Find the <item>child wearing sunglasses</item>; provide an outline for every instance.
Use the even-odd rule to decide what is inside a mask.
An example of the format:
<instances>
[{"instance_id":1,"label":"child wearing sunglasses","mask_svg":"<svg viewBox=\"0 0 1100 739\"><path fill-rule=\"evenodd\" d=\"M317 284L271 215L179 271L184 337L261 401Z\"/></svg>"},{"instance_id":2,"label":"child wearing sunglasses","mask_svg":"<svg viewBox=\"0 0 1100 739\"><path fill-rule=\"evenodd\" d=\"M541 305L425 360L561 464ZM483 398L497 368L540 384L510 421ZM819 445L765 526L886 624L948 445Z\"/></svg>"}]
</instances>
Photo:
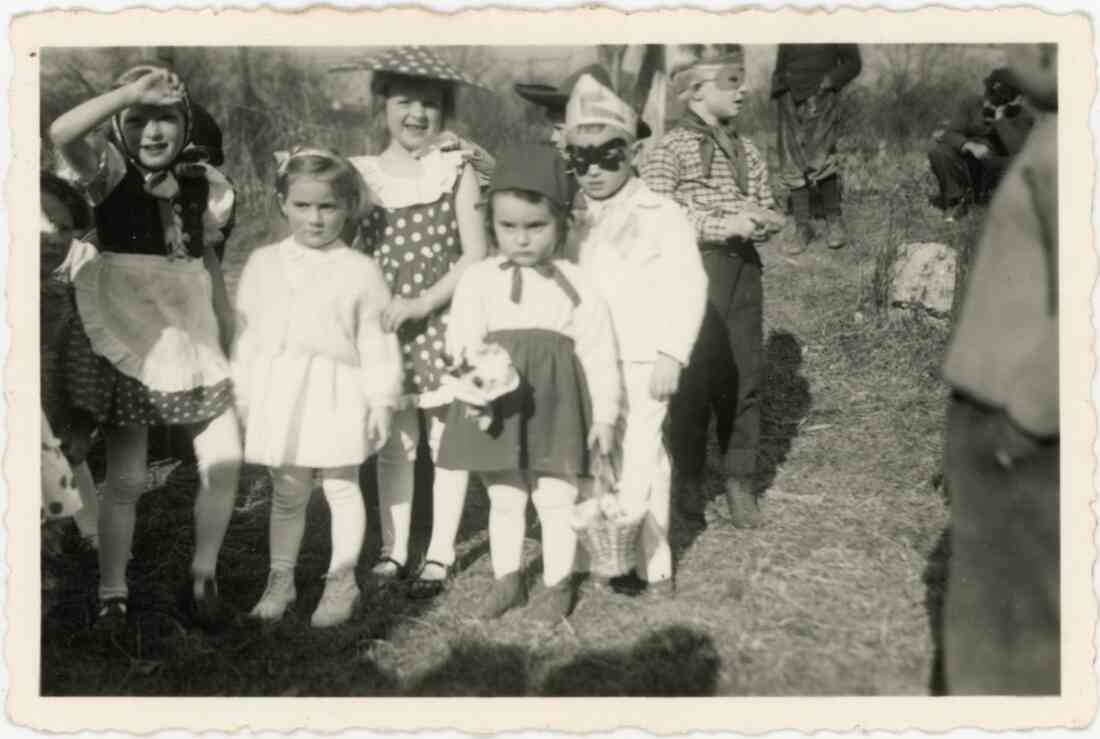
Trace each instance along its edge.
<instances>
[{"instance_id":1,"label":"child wearing sunglasses","mask_svg":"<svg viewBox=\"0 0 1100 739\"><path fill-rule=\"evenodd\" d=\"M673 591L671 553L668 541L670 507L671 468L662 433L670 397L675 393L702 322L708 287L691 222L672 199L654 193L635 173L632 164L637 148L637 114L600 81L586 74L576 83L566 109L567 157L587 201L588 229L580 248L580 264L608 304L619 349L624 391L623 411L616 429L616 454L620 456L620 503L629 509L646 510L635 572L650 594L671 595Z\"/></svg>"}]
</instances>

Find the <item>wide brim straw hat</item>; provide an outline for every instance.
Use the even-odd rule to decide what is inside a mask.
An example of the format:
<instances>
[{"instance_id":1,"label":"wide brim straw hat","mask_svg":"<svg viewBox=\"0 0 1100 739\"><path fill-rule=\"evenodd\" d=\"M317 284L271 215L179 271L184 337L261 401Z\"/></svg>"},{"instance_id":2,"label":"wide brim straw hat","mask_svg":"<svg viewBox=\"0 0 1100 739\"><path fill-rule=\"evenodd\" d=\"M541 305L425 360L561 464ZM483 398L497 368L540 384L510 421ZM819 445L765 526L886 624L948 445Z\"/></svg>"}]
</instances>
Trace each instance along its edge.
<instances>
[{"instance_id":1,"label":"wide brim straw hat","mask_svg":"<svg viewBox=\"0 0 1100 739\"><path fill-rule=\"evenodd\" d=\"M330 68L331 72L354 71L380 72L465 85L485 90L489 89L474 80L425 46L398 46L378 54L357 59Z\"/></svg>"},{"instance_id":2,"label":"wide brim straw hat","mask_svg":"<svg viewBox=\"0 0 1100 739\"><path fill-rule=\"evenodd\" d=\"M514 83L513 88L517 95L534 104L564 116L568 101L578 80L585 75L591 76L609 89L614 89L609 71L602 64L593 64L582 68L569 75L558 87L540 83ZM642 139L649 137L652 131L649 125L639 118L636 137Z\"/></svg>"}]
</instances>

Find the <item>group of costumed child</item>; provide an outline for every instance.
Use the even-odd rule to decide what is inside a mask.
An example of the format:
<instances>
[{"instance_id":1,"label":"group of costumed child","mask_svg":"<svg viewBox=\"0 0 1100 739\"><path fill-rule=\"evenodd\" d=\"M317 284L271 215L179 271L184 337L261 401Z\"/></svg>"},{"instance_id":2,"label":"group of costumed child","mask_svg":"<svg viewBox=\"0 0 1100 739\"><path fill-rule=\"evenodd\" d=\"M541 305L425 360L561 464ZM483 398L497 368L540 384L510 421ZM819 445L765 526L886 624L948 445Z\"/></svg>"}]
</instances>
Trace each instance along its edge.
<instances>
[{"instance_id":1,"label":"group of costumed child","mask_svg":"<svg viewBox=\"0 0 1100 739\"><path fill-rule=\"evenodd\" d=\"M564 117L565 146L504 144L488 177L486 152L445 134L464 75L423 47L400 47L366 60L389 138L379 155L348 158L320 145L276 153L275 196L289 229L286 238L251 251L230 306L217 253L234 204L232 186L214 165L186 154L193 139L194 106L178 77L163 68L139 67L121 76L113 88L61 115L49 129L65 177L92 206L97 245L73 271L74 314L64 325L71 351L58 374L69 405L95 420L106 443L106 477L98 510L99 566L97 626L118 629L130 617L126 568L136 524L136 503L145 486L149 426L182 425L191 431L201 480L195 506L195 553L181 597L200 625L220 625L230 616L214 578L218 556L233 508L241 461L267 466L273 483L267 585L249 614L260 621L278 621L296 601L296 567L315 476L331 509L331 558L312 626L334 626L350 619L361 594L356 572L367 524L359 468L377 453L382 540L380 557L368 575L372 584L406 579L409 597L430 598L442 592L455 574L455 543L471 474L487 488L493 585L479 604L479 616L491 619L528 602L522 555L529 497L540 516L543 584L525 611L533 621L556 624L574 608L579 560L574 510L595 461L618 471L619 504L642 519L636 573L651 594L673 595L672 558L669 545L671 466L661 430L703 324L709 284L693 213L636 176L640 118L613 90L604 74L581 74L572 85ZM414 468L422 428L435 465L431 541L420 568L408 574ZM780 218L759 212L752 217L725 215L720 224L740 238L767 238ZM708 81L706 58L685 65L689 93ZM65 450L80 424L63 423L55 429Z\"/></svg>"}]
</instances>

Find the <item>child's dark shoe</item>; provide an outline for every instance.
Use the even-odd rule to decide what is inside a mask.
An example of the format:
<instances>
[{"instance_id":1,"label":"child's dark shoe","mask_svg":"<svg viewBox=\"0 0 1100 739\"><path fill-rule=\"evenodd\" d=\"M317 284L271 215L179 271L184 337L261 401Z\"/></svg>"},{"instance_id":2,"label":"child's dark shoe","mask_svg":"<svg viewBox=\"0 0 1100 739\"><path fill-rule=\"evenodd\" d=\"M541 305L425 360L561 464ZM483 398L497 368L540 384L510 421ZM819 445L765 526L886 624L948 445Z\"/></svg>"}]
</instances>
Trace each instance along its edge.
<instances>
[{"instance_id":1,"label":"child's dark shoe","mask_svg":"<svg viewBox=\"0 0 1100 739\"><path fill-rule=\"evenodd\" d=\"M116 634L124 630L129 624L129 611L127 598L122 596L116 596L99 601L92 626L97 633L108 635Z\"/></svg>"},{"instance_id":2,"label":"child's dark shoe","mask_svg":"<svg viewBox=\"0 0 1100 739\"><path fill-rule=\"evenodd\" d=\"M498 618L510 609L523 605L527 599L526 584L521 572L513 572L495 580L488 596L478 611L478 619L489 620Z\"/></svg>"},{"instance_id":3,"label":"child's dark shoe","mask_svg":"<svg viewBox=\"0 0 1100 739\"><path fill-rule=\"evenodd\" d=\"M179 599L180 609L189 620L201 629L209 631L217 631L231 624L233 614L221 598L215 581L211 576L199 579L188 579L180 590Z\"/></svg>"},{"instance_id":4,"label":"child's dark shoe","mask_svg":"<svg viewBox=\"0 0 1100 739\"><path fill-rule=\"evenodd\" d=\"M574 601L574 591L570 577L566 578L556 584L547 587L533 598L527 612L527 618L533 622L552 628L569 616L573 609Z\"/></svg>"},{"instance_id":5,"label":"child's dark shoe","mask_svg":"<svg viewBox=\"0 0 1100 739\"><path fill-rule=\"evenodd\" d=\"M380 589L391 586L404 580L407 574L405 564L389 556L384 556L377 561L370 571L368 578L368 587Z\"/></svg>"},{"instance_id":6,"label":"child's dark shoe","mask_svg":"<svg viewBox=\"0 0 1100 739\"><path fill-rule=\"evenodd\" d=\"M435 560L426 560L415 578L409 584L408 597L413 600L425 600L432 599L440 595L448 587L454 576L454 567Z\"/></svg>"},{"instance_id":7,"label":"child's dark shoe","mask_svg":"<svg viewBox=\"0 0 1100 739\"><path fill-rule=\"evenodd\" d=\"M634 569L624 574L609 579L609 584L612 590L621 595L635 596L643 592L646 587L646 582L639 577Z\"/></svg>"}]
</instances>

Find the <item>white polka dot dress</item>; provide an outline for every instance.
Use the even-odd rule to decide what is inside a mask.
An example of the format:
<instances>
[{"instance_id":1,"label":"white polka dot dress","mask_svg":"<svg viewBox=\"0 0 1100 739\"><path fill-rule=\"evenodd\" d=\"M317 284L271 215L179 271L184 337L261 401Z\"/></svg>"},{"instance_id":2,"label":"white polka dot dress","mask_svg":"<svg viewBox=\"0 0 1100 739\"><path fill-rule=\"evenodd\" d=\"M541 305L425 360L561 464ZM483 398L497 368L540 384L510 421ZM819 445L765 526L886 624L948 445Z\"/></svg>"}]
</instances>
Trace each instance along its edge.
<instances>
[{"instance_id":1,"label":"white polka dot dress","mask_svg":"<svg viewBox=\"0 0 1100 739\"><path fill-rule=\"evenodd\" d=\"M404 203L392 207L375 206L362 223L361 240L363 248L379 262L388 286L395 297L414 299L432 287L450 271L461 255L457 222L452 204L454 189L451 185L430 202ZM404 395L416 396L420 405L432 405L430 397L439 387L445 365L442 342L431 339L446 335L447 309L443 308L421 320L406 322L398 332L405 371ZM386 184L378 180L388 177L375 166L362 170L372 190L384 199L387 191Z\"/></svg>"}]
</instances>

